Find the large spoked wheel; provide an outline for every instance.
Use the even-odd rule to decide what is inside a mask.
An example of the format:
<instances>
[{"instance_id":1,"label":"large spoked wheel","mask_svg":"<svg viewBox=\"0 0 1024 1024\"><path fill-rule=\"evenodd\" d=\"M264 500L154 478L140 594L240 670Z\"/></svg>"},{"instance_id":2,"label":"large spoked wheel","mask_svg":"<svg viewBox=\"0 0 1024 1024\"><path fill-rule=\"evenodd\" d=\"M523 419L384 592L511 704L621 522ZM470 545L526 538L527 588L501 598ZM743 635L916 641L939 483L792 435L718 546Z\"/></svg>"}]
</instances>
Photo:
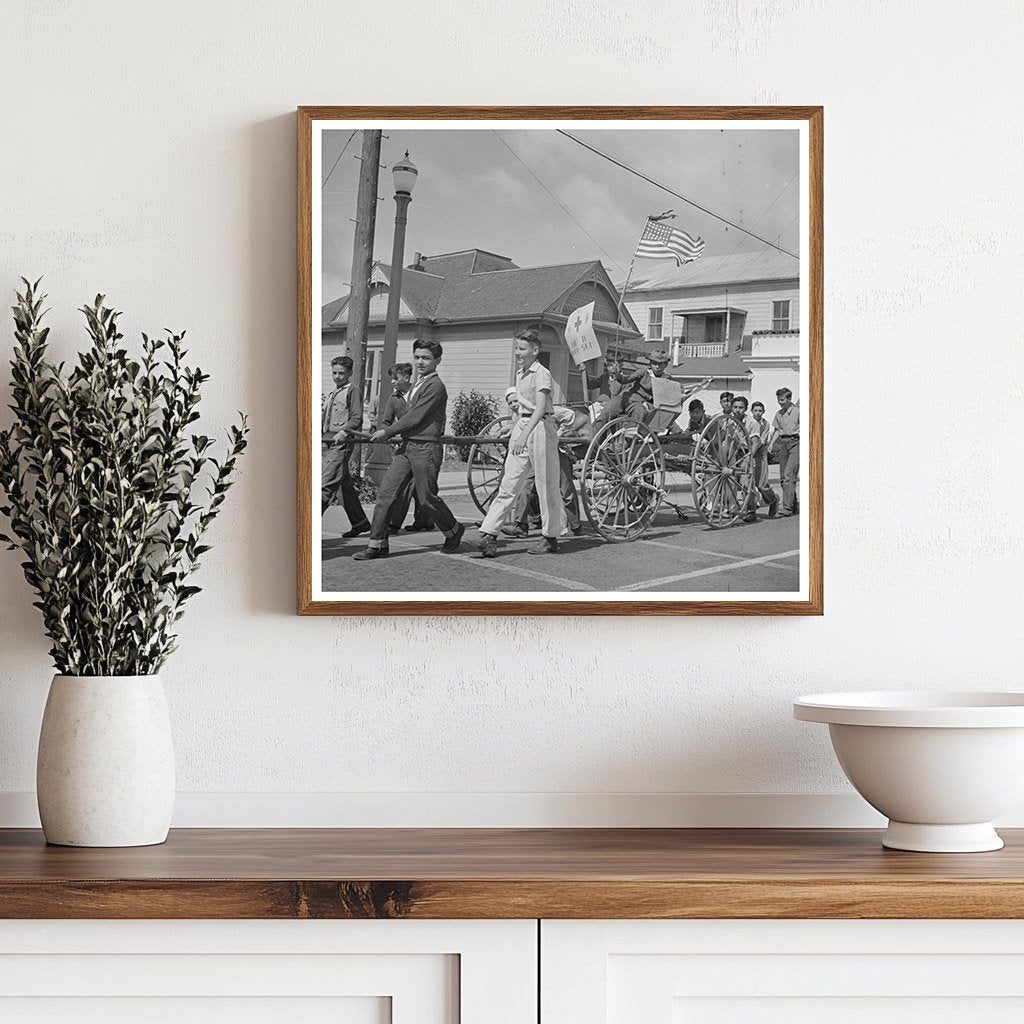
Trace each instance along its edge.
<instances>
[{"instance_id":1,"label":"large spoked wheel","mask_svg":"<svg viewBox=\"0 0 1024 1024\"><path fill-rule=\"evenodd\" d=\"M692 471L692 485L694 506L705 522L714 529L734 525L745 512L753 483L752 475L753 461L744 425L730 416L718 415L705 427L694 447Z\"/></svg>"},{"instance_id":2,"label":"large spoked wheel","mask_svg":"<svg viewBox=\"0 0 1024 1024\"><path fill-rule=\"evenodd\" d=\"M470 496L481 513L486 514L500 486L507 449L507 444L488 442L477 442L470 447L467 462L467 479ZM511 416L503 416L493 420L483 428L478 435L498 438L506 437L510 432Z\"/></svg>"},{"instance_id":3,"label":"large spoked wheel","mask_svg":"<svg viewBox=\"0 0 1024 1024\"><path fill-rule=\"evenodd\" d=\"M580 489L586 515L601 537L608 541L624 541L634 539L646 531L657 513L664 496L664 457L662 447L654 432L644 424L625 416L611 421L600 428L591 441L584 458L580 476Z\"/></svg>"}]
</instances>

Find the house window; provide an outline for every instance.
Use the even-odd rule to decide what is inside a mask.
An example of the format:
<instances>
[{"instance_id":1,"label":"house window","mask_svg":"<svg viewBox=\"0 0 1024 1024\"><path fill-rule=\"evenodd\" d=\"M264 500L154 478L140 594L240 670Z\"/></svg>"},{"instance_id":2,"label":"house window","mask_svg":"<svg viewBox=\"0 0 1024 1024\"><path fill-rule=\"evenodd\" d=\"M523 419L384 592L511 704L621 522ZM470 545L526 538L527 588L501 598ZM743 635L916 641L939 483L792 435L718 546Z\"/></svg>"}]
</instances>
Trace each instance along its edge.
<instances>
[{"instance_id":1,"label":"house window","mask_svg":"<svg viewBox=\"0 0 1024 1024\"><path fill-rule=\"evenodd\" d=\"M773 332L782 332L790 330L790 300L780 300L778 301L773 301L772 328Z\"/></svg>"},{"instance_id":2,"label":"house window","mask_svg":"<svg viewBox=\"0 0 1024 1024\"><path fill-rule=\"evenodd\" d=\"M663 336L663 307L651 307L648 309L647 330L647 340L652 341L661 341Z\"/></svg>"},{"instance_id":3,"label":"house window","mask_svg":"<svg viewBox=\"0 0 1024 1024\"><path fill-rule=\"evenodd\" d=\"M364 406L368 406L373 395L377 393L377 387L379 383L379 350L368 350L365 367L363 388L364 392L363 398Z\"/></svg>"}]
</instances>

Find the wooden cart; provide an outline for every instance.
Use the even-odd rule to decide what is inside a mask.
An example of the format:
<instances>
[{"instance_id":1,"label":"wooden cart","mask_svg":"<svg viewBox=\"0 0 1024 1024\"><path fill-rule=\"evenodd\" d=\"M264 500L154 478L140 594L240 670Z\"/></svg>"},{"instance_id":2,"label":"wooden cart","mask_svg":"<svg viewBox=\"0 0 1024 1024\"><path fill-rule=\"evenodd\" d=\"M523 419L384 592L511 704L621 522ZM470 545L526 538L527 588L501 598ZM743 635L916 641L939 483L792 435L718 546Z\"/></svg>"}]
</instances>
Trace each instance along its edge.
<instances>
[{"instance_id":1,"label":"wooden cart","mask_svg":"<svg viewBox=\"0 0 1024 1024\"><path fill-rule=\"evenodd\" d=\"M716 415L695 439L675 423L689 396L707 386L708 380L685 387L663 377L655 394L656 407L645 422L623 415L595 427L591 433L560 436L559 448L571 458L583 508L590 523L602 538L612 543L636 539L648 530L664 504L673 508L682 519L686 511L671 499L665 482L674 475L689 474L694 508L709 528L723 528L734 524L745 514L753 482L753 458L744 425L727 415ZM469 492L478 509L485 514L500 485L512 420L509 415L493 419L470 446L467 475Z\"/></svg>"}]
</instances>

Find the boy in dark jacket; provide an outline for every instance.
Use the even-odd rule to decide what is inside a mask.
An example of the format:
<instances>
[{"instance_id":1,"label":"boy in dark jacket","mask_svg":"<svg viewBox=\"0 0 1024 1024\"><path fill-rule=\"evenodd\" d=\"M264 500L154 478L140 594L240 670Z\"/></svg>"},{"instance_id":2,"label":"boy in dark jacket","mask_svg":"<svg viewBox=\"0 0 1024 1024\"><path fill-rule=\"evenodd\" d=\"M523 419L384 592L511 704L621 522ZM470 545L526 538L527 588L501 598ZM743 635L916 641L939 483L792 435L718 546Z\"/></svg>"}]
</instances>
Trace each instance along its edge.
<instances>
[{"instance_id":1,"label":"boy in dark jacket","mask_svg":"<svg viewBox=\"0 0 1024 1024\"><path fill-rule=\"evenodd\" d=\"M386 401L383 414L378 423L374 423L374 429L388 427L402 417L408 410L407 396L411 388L413 368L411 363L398 363L392 369L393 393ZM413 478L410 478L392 506L390 524L392 533L399 531L404 523L414 496ZM413 532L434 530L434 522L416 497L413 523L406 529Z\"/></svg>"},{"instance_id":2,"label":"boy in dark jacket","mask_svg":"<svg viewBox=\"0 0 1024 1024\"><path fill-rule=\"evenodd\" d=\"M449 553L457 551L465 531L438 493L437 481L444 447L435 440L443 435L446 418L447 390L435 371L443 353L441 345L431 339L414 343L413 355L419 379L405 397L407 409L396 421L375 431L370 440L378 441L401 436L401 441L383 480L373 515L368 547L352 557L358 560L370 560L387 557L392 506L401 496L410 479L421 504L446 536L441 551Z\"/></svg>"}]
</instances>

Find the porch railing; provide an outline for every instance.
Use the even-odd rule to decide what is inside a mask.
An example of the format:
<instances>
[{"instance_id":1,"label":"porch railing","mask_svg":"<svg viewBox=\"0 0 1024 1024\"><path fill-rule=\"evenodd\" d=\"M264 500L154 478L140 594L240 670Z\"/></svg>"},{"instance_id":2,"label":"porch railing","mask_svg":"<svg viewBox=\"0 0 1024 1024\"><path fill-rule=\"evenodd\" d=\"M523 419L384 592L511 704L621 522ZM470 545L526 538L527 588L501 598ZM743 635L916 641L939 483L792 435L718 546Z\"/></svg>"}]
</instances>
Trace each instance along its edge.
<instances>
[{"instance_id":1,"label":"porch railing","mask_svg":"<svg viewBox=\"0 0 1024 1024\"><path fill-rule=\"evenodd\" d=\"M724 343L683 343L678 345L680 359L721 357L726 355Z\"/></svg>"}]
</instances>

